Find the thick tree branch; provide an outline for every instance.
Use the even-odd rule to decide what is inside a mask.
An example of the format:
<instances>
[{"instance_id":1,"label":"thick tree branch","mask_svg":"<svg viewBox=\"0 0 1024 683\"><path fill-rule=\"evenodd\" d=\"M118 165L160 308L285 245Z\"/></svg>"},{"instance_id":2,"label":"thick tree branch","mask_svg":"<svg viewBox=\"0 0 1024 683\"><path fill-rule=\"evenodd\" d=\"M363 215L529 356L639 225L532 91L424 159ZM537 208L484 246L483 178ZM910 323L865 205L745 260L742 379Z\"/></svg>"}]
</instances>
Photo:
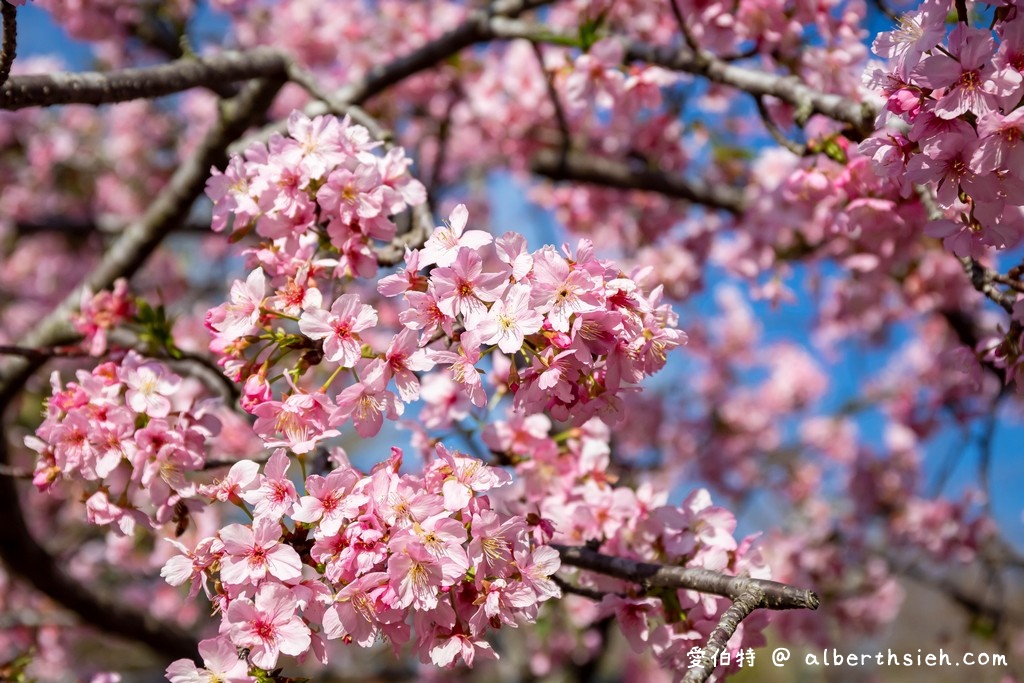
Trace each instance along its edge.
<instances>
[{"instance_id":1,"label":"thick tree branch","mask_svg":"<svg viewBox=\"0 0 1024 683\"><path fill-rule=\"evenodd\" d=\"M93 221L85 220L79 221L57 216L52 216L23 221L19 221L14 224L14 234L18 236L26 236L40 234L58 234L70 237L86 237L94 234L115 236L125 229L125 225L118 221L105 222L102 218ZM197 233L207 235L211 234L210 223L209 219L202 221L190 218L173 228L176 233Z\"/></svg>"},{"instance_id":2,"label":"thick tree branch","mask_svg":"<svg viewBox=\"0 0 1024 683\"><path fill-rule=\"evenodd\" d=\"M637 584L645 589L666 588L690 590L726 597L736 601L742 596L755 592L760 596L754 607L776 610L799 609L817 609L820 601L814 592L773 581L728 575L704 569L662 565L606 555L584 547L551 544L552 548L558 551L563 565L576 567L614 577Z\"/></svg>"},{"instance_id":3,"label":"thick tree branch","mask_svg":"<svg viewBox=\"0 0 1024 683\"><path fill-rule=\"evenodd\" d=\"M2 14L2 21L3 39L0 45L0 88L8 81L13 63L16 56L17 38L17 22L16 18L17 10L14 6L6 0L0 0L0 14Z\"/></svg>"},{"instance_id":4,"label":"thick tree branch","mask_svg":"<svg viewBox=\"0 0 1024 683\"><path fill-rule=\"evenodd\" d=\"M662 172L631 168L625 164L596 156L570 153L563 158L559 153L543 152L536 155L531 162L531 171L554 180L569 180L621 189L650 191L738 214L744 210L744 199L740 191L726 185L714 185L698 180L689 180Z\"/></svg>"},{"instance_id":5,"label":"thick tree branch","mask_svg":"<svg viewBox=\"0 0 1024 683\"><path fill-rule=\"evenodd\" d=\"M229 52L201 58L185 58L161 65L104 72L90 72L19 76L11 78L0 88L0 109L12 110L35 106L47 106L63 104L83 104L96 105L163 96L197 87L214 88L226 82L248 80L255 78L283 80L286 76L289 64L288 57L276 49L258 48L243 52Z\"/></svg>"},{"instance_id":6,"label":"thick tree branch","mask_svg":"<svg viewBox=\"0 0 1024 683\"><path fill-rule=\"evenodd\" d=\"M734 634L740 623L744 619L757 609L763 598L758 588L752 588L738 597L730 607L724 612L715 628L710 635L707 644L704 649L699 667L689 669L683 679L683 683L702 683L710 678L718 661L720 654L725 650L730 639Z\"/></svg>"}]
</instances>

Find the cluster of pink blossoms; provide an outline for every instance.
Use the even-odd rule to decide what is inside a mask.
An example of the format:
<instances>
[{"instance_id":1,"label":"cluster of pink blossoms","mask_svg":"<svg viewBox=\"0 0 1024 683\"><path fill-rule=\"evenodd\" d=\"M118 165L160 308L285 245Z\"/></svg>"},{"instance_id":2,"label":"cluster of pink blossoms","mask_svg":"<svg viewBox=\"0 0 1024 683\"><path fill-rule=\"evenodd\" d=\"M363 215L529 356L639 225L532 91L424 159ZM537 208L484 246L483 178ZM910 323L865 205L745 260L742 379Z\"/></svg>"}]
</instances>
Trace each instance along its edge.
<instances>
[{"instance_id":1,"label":"cluster of pink blossoms","mask_svg":"<svg viewBox=\"0 0 1024 683\"><path fill-rule=\"evenodd\" d=\"M290 462L282 450L275 451L261 474L255 461L239 461L224 479L201 490L210 500L232 501L244 507L254 519L250 525L230 524L192 550L178 545L183 554L169 560L161 573L172 586L191 581L193 596L202 586L221 612L221 634L201 647L209 674L230 665L241 680L252 680L226 653L244 647L253 666L266 671L277 667L280 654L304 657L310 652L326 664L325 640L339 639L368 647L381 637L396 647L410 640L410 621L415 630L415 648L424 662L445 666L497 656L484 638L488 631L536 618L540 603L561 594L549 577L561 566L556 550L533 542L539 534L523 517L493 511L486 491L510 484L510 474L437 445L436 456L421 475L399 474L403 453L394 447L391 458L364 475L337 456L339 467L325 475L308 475L301 496L287 475ZM172 682L188 681L198 671L193 663L180 659L167 670ZM208 589L212 577L216 591Z\"/></svg>"},{"instance_id":2,"label":"cluster of pink blossoms","mask_svg":"<svg viewBox=\"0 0 1024 683\"><path fill-rule=\"evenodd\" d=\"M182 380L162 364L130 352L120 363L104 362L90 372L79 370L76 381L62 387L57 373L52 376L52 397L47 401L46 417L33 436L26 437L26 444L39 454L32 483L43 492L61 480L81 482L87 487L86 509L90 523L109 526L116 531L130 536L138 523L155 527L171 520L194 494L195 486L186 479L185 473L202 469L205 463L205 443L220 429L220 423L209 411L214 405L209 401L194 404L179 390Z\"/></svg>"},{"instance_id":3,"label":"cluster of pink blossoms","mask_svg":"<svg viewBox=\"0 0 1024 683\"><path fill-rule=\"evenodd\" d=\"M614 421L621 414L622 394L664 366L667 352L686 341L669 306L661 303L661 288L645 294L634 278L596 256L591 242L581 241L575 254L546 247L530 253L523 236L509 232L496 239L484 231L467 229L468 211L462 204L453 211L448 224L436 229L420 250L406 251L404 268L380 280L376 292L359 291L357 282L338 294L339 275L374 275L377 261L369 246L372 239L390 239L396 230L390 216L421 199L421 186L407 176L404 153L394 149L383 158L373 155L366 129L327 117L309 120L296 113L288 120L292 138L272 138L269 148L250 148L244 161L235 156L226 173L210 180L216 227L223 228L233 215L235 233L251 228L269 240L251 252L258 266L232 288L229 301L209 311L207 325L215 335L211 344L229 375L244 385L243 407L257 417L255 428L269 448L286 447L296 453L310 452L320 441L338 435L337 427L350 419L360 437L377 435L385 418L396 419L420 394L420 374L441 365L470 404L482 408L488 402L477 367L495 349L522 360L512 366L509 386L517 409L529 413L547 412L557 419L579 424L598 414ZM376 294L388 298L402 296L406 307L395 316L371 303ZM275 374L287 379L292 390L275 400L269 378ZM401 328L395 335L374 331L381 317ZM348 376L353 381L332 396L326 390Z\"/></svg>"},{"instance_id":4,"label":"cluster of pink blossoms","mask_svg":"<svg viewBox=\"0 0 1024 683\"><path fill-rule=\"evenodd\" d=\"M214 168L206 192L214 202L212 229L222 231L231 223L234 239L251 230L270 241L258 255L266 270L274 276L297 273L300 260L315 253L322 239L329 241L336 258L317 262L318 270L331 266L338 277L351 276L371 277L377 272L377 260L372 248L374 240L391 241L397 230L391 217L427 200L424 186L407 172L411 163L401 148L395 147L382 156L373 153L382 143L373 141L367 128L328 115L311 119L296 110L288 119L288 136L274 134L266 145L257 142L248 148L243 157L233 156L224 174Z\"/></svg>"},{"instance_id":5,"label":"cluster of pink blossoms","mask_svg":"<svg viewBox=\"0 0 1024 683\"><path fill-rule=\"evenodd\" d=\"M873 44L875 53L890 60L886 68L876 68L868 74L869 85L887 98L883 118L891 115L910 127L900 132L891 131L863 142L860 150L872 157L880 174L902 184L906 197L915 183L933 187L947 218L931 222L926 229L929 235L943 238L946 248L959 256L979 257L990 247L1001 249L1016 246L1024 233L1024 111L1017 108L1024 94L1024 17L1017 11L997 13L993 28L970 27L962 21L946 36L946 18L952 7L950 0L926 0L919 9L903 18L900 29L880 34Z\"/></svg>"},{"instance_id":6,"label":"cluster of pink blossoms","mask_svg":"<svg viewBox=\"0 0 1024 683\"><path fill-rule=\"evenodd\" d=\"M83 346L94 356L100 356L106 352L108 344L107 336L109 331L131 320L135 312L135 305L128 292L127 280L119 277L111 291L104 290L94 295L87 290L83 290L80 306L80 311L72 316L72 322L78 332L84 336Z\"/></svg>"},{"instance_id":7,"label":"cluster of pink blossoms","mask_svg":"<svg viewBox=\"0 0 1024 683\"><path fill-rule=\"evenodd\" d=\"M597 547L606 555L767 579L771 571L753 546L754 535L740 540L735 539L736 519L730 511L713 505L709 493L702 488L693 492L678 506L669 505L667 489L647 481L634 488L615 485L609 426L596 419L570 431L564 440L550 437L552 423L546 416L513 414L508 420L497 420L485 428L483 438L488 447L514 463L518 484L506 497L509 507L526 515L533 514L553 531L553 542ZM690 665L689 652L694 647L703 647L730 601L721 597L683 590L672 591L672 597L646 595L631 583L592 572L580 571L574 583L606 593L595 617L613 615L635 654L651 651L665 670L685 673ZM761 632L768 620L761 613L745 620L730 643L731 654L765 644Z\"/></svg>"}]
</instances>

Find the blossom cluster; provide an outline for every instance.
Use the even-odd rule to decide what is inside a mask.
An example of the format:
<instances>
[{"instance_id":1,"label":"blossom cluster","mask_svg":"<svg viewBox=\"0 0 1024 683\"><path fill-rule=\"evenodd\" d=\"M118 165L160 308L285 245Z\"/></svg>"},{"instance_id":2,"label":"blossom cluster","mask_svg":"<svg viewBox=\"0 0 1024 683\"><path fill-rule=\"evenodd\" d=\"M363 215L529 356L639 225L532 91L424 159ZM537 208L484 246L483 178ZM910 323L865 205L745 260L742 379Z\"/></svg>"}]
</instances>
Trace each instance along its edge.
<instances>
[{"instance_id":1,"label":"blossom cluster","mask_svg":"<svg viewBox=\"0 0 1024 683\"><path fill-rule=\"evenodd\" d=\"M389 241L395 236L396 226L391 217L427 200L424 186L407 172L411 163L399 146L382 155L373 154L382 143L373 141L366 127L325 115L310 119L296 110L288 119L288 136L274 134L267 144L253 143L242 157L233 156L225 172L213 169L206 191L214 203L212 227L216 232L226 229L230 222L234 239L251 230L272 243L262 255L265 269L274 277L296 272L296 256L315 249L321 239L327 240L338 256L331 264L337 276L354 275L371 278L377 271L377 260L372 250L373 240Z\"/></svg>"},{"instance_id":2,"label":"blossom cluster","mask_svg":"<svg viewBox=\"0 0 1024 683\"><path fill-rule=\"evenodd\" d=\"M254 461L239 461L222 480L201 490L210 500L234 501L253 517L251 524L229 524L191 550L179 545L183 554L170 559L161 573L172 586L191 581L193 595L203 586L221 612L220 636L203 647L208 672L236 663L221 653L244 647L253 666L266 671L276 668L281 654L304 657L309 653L326 662L324 641L338 639L368 647L381 638L397 647L411 639L410 621L415 630L415 648L422 660L439 666L497 657L484 637L491 630L535 619L541 602L561 595L550 577L560 565L556 550L536 543L526 518L497 512L485 493L510 484L510 474L437 444L435 458L421 474L399 474L403 453L397 448L368 474L360 473L341 456L333 458L339 466L325 475L309 474L300 495L287 474L291 462L282 449L273 454L262 472ZM184 681L196 671L195 665L182 659L167 670L172 681Z\"/></svg>"},{"instance_id":3,"label":"blossom cluster","mask_svg":"<svg viewBox=\"0 0 1024 683\"><path fill-rule=\"evenodd\" d=\"M131 320L135 312L135 305L128 293L127 279L119 278L111 291L104 290L94 295L88 290L83 290L79 312L72 316L72 322L76 330L84 336L82 344L92 356L101 356L106 352L108 345L108 332L117 327Z\"/></svg>"},{"instance_id":4,"label":"blossom cluster","mask_svg":"<svg viewBox=\"0 0 1024 683\"><path fill-rule=\"evenodd\" d=\"M590 242L583 239L575 252L545 247L530 253L524 236L510 232L495 239L485 231L468 229L468 208L456 206L447 224L436 228L420 249L406 249L404 267L378 281L377 292L360 290L358 281L337 293L338 276L374 276L377 262L370 241L390 239L396 230L390 216L423 199L420 185L406 175L405 155L396 147L383 158L373 155L366 128L328 117L310 120L297 113L289 119L290 138L273 137L268 148L255 147L231 161L226 174L214 176L208 189L215 202L215 228L225 228L232 217L235 234L252 229L267 241L252 252L258 267L232 286L230 300L210 310L206 322L213 334L212 348L231 377L244 384L243 407L258 417L255 427L269 448L284 447L306 454L350 419L361 437L377 435L385 418L396 419L420 393L420 374L440 365L473 406L484 408L487 399L479 373L481 360L496 350L513 357L511 390L516 408L527 413L548 412L557 419L579 424L598 414L614 420L621 410L622 394L664 366L667 352L686 341L669 306L661 302L661 288L646 294L635 280L612 263L598 259ZM271 387L274 365L291 388L277 400ZM405 305L397 314L373 303L373 296L402 299ZM374 330L383 317L400 329L395 335ZM327 390L348 376L354 381L335 393Z\"/></svg>"},{"instance_id":5,"label":"blossom cluster","mask_svg":"<svg viewBox=\"0 0 1024 683\"><path fill-rule=\"evenodd\" d=\"M653 482L643 482L634 488L615 484L609 429L601 420L591 420L559 440L549 435L552 425L547 416L514 414L506 420L496 420L485 428L483 438L488 447L514 463L520 486L512 490L506 502L513 511L532 512L550 526L555 542L599 548L606 555L675 566L697 567L728 574L744 574L756 578L770 578L770 570L752 546L754 536L737 540L735 515L713 504L708 490L696 489L678 506L668 504L667 489ZM669 591L671 595L656 596L640 591L631 583L592 572L579 572L576 584L604 592L597 617L614 615L625 637L637 655L651 650L667 671L686 672L686 653L696 643L704 643L730 602L720 597L683 590ZM744 621L730 647L733 653L765 643L760 632L767 622L758 615Z\"/></svg>"},{"instance_id":6,"label":"blossom cluster","mask_svg":"<svg viewBox=\"0 0 1024 683\"><path fill-rule=\"evenodd\" d=\"M79 370L77 380L62 386L57 372L51 378L52 394L47 403L45 418L33 436L26 437L26 444L39 454L32 482L41 491L47 491L59 481L73 481L85 485L88 521L96 525L109 526L117 533L131 535L137 524L154 527L172 520L194 494L194 485L184 475L204 468L206 442L219 431L220 423L210 412L215 403L210 400L193 404L180 389L183 380L164 365L130 351L120 362L106 361L90 371Z\"/></svg>"},{"instance_id":7,"label":"blossom cluster","mask_svg":"<svg viewBox=\"0 0 1024 683\"><path fill-rule=\"evenodd\" d=\"M872 157L879 173L902 185L906 197L915 183L933 188L946 217L931 222L926 229L929 235L942 238L947 249L959 256L980 257L989 246L999 249L1014 247L1024 234L1024 147L1020 142L1024 126L1024 114L1017 108L1024 93L1024 16L1016 12L997 14L991 28L972 26L961 20L947 36L946 18L952 7L950 0L926 0L917 10L904 16L898 29L880 34L873 43L875 53L889 60L887 65L868 70L868 84L886 98L884 117L893 117L908 126L901 132L891 131L862 142L862 152Z\"/></svg>"}]
</instances>

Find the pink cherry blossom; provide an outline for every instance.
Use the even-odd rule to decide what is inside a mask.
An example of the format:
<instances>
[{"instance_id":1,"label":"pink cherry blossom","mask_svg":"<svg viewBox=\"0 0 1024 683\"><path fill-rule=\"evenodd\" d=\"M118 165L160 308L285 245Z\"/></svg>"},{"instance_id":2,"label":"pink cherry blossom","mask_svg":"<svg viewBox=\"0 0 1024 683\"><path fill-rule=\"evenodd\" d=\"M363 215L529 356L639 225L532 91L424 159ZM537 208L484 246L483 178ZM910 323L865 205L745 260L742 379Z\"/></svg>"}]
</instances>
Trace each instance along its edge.
<instances>
[{"instance_id":1,"label":"pink cherry blossom","mask_svg":"<svg viewBox=\"0 0 1024 683\"><path fill-rule=\"evenodd\" d=\"M294 485L286 475L290 465L290 460L283 449L277 449L267 462L258 487L247 492L241 494L242 500L254 506L254 517L268 517L275 521L279 520L286 512L290 510L298 498Z\"/></svg>"},{"instance_id":2,"label":"pink cherry blossom","mask_svg":"<svg viewBox=\"0 0 1024 683\"><path fill-rule=\"evenodd\" d=\"M249 657L253 664L265 670L273 670L277 665L280 654L300 655L310 647L311 635L309 628L296 613L297 601L288 588L279 584L265 583L257 590L254 601L242 596L232 601L227 611L225 619L231 641L235 646L249 648Z\"/></svg>"},{"instance_id":3,"label":"pink cherry blossom","mask_svg":"<svg viewBox=\"0 0 1024 683\"><path fill-rule=\"evenodd\" d=\"M530 287L524 284L515 284L510 287L502 298L494 302L477 328L485 344L496 344L503 352L511 354L520 350L524 342L524 338L539 331L543 323L543 316L530 306Z\"/></svg>"},{"instance_id":4,"label":"pink cherry blossom","mask_svg":"<svg viewBox=\"0 0 1024 683\"><path fill-rule=\"evenodd\" d=\"M325 359L332 362L338 362L344 367L353 367L361 355L359 332L375 326L377 322L377 313L372 306L361 304L358 294L345 294L335 300L329 312L321 308L310 309L303 311L298 325L301 332L312 339L323 340Z\"/></svg>"},{"instance_id":5,"label":"pink cherry blossom","mask_svg":"<svg viewBox=\"0 0 1024 683\"><path fill-rule=\"evenodd\" d=\"M480 248L492 242L493 237L484 231L478 230L465 230L468 219L468 210L465 205L460 204L452 211L447 226L436 228L420 252L420 267L435 265L442 267L449 267L456 261L460 248L466 248L472 251Z\"/></svg>"},{"instance_id":6,"label":"pink cherry blossom","mask_svg":"<svg viewBox=\"0 0 1024 683\"><path fill-rule=\"evenodd\" d=\"M468 330L475 328L486 312L485 303L493 302L500 298L505 288L506 278L502 273L484 273L482 258L474 251L468 248L461 247L450 267L437 267L431 274L431 280L438 307L442 313L453 318L460 315L464 316Z\"/></svg>"},{"instance_id":7,"label":"pink cherry blossom","mask_svg":"<svg viewBox=\"0 0 1024 683\"><path fill-rule=\"evenodd\" d=\"M198 648L205 667L199 668L191 660L180 659L168 666L166 671L168 679L171 683L213 683L218 680L227 683L251 683L256 680L248 674L248 667L243 659L239 659L236 649L227 638L213 638L200 641Z\"/></svg>"},{"instance_id":8,"label":"pink cherry blossom","mask_svg":"<svg viewBox=\"0 0 1024 683\"><path fill-rule=\"evenodd\" d=\"M969 111L979 116L996 108L995 97L984 90L984 83L992 70L989 62L995 50L995 44L990 31L957 24L950 36L950 56L943 54L935 54L923 60L914 71L921 83L931 88L948 88L936 104L935 112L940 118L953 119Z\"/></svg>"},{"instance_id":9,"label":"pink cherry blossom","mask_svg":"<svg viewBox=\"0 0 1024 683\"><path fill-rule=\"evenodd\" d=\"M476 365L480 358L480 336L479 331L466 331L460 336L460 340L458 353L450 351L431 351L430 359L436 363L449 365L452 380L461 387L474 405L481 407L486 404L486 397Z\"/></svg>"},{"instance_id":10,"label":"pink cherry blossom","mask_svg":"<svg viewBox=\"0 0 1024 683\"><path fill-rule=\"evenodd\" d=\"M309 394L300 392L287 395L283 401L267 401L253 408L253 413L257 418L254 429L263 439L268 448L286 447L296 453L309 453L320 441L340 434L337 430L328 427L329 410L333 407L324 393Z\"/></svg>"},{"instance_id":11,"label":"pink cherry blossom","mask_svg":"<svg viewBox=\"0 0 1024 683\"><path fill-rule=\"evenodd\" d=\"M237 281L231 286L230 303L212 311L209 323L211 327L227 339L234 339L250 333L259 319L266 290L266 279L262 269L258 268L250 273L244 283Z\"/></svg>"},{"instance_id":12,"label":"pink cherry blossom","mask_svg":"<svg viewBox=\"0 0 1024 683\"><path fill-rule=\"evenodd\" d=\"M385 353L386 369L394 379L399 395L404 402L413 402L419 397L420 383L415 373L428 371L434 367L434 362L430 357L428 351L419 347L413 330L407 327L394 337Z\"/></svg>"},{"instance_id":13,"label":"pink cherry blossom","mask_svg":"<svg viewBox=\"0 0 1024 683\"><path fill-rule=\"evenodd\" d=\"M535 258L532 280L531 304L538 311L546 314L554 330L564 332L569 330L570 315L598 310L601 301L601 295L594 280L581 269L571 270L569 264L551 248L545 248Z\"/></svg>"},{"instance_id":14,"label":"pink cherry blossom","mask_svg":"<svg viewBox=\"0 0 1024 683\"><path fill-rule=\"evenodd\" d=\"M353 488L358 478L353 470L336 470L323 477L311 474L306 481L307 495L300 498L291 513L292 520L310 524L319 522L321 532L328 535L338 533L344 520L356 517L359 509L368 500L365 495L353 493Z\"/></svg>"},{"instance_id":15,"label":"pink cherry blossom","mask_svg":"<svg viewBox=\"0 0 1024 683\"><path fill-rule=\"evenodd\" d=\"M388 380L387 367L382 360L376 359L362 369L360 381L342 391L336 399L337 409L331 414L331 423L338 423L351 417L357 433L364 438L375 436L381 429L384 417L395 421L404 411L404 406L391 391L387 390Z\"/></svg>"},{"instance_id":16,"label":"pink cherry blossom","mask_svg":"<svg viewBox=\"0 0 1024 683\"><path fill-rule=\"evenodd\" d=\"M283 581L298 578L301 574L301 559L292 547L280 542L281 528L277 522L267 517L259 517L251 527L235 524L230 525L219 531L225 553L222 559L221 578L227 584L258 584L269 575Z\"/></svg>"}]
</instances>

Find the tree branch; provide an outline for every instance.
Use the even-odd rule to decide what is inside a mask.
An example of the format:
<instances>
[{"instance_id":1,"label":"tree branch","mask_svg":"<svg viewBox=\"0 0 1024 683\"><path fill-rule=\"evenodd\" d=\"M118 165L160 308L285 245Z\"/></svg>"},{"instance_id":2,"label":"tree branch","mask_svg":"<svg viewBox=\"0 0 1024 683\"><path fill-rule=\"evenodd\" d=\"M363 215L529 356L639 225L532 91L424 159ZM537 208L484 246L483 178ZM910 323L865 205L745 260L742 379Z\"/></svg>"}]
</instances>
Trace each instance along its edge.
<instances>
[{"instance_id":1,"label":"tree branch","mask_svg":"<svg viewBox=\"0 0 1024 683\"><path fill-rule=\"evenodd\" d=\"M996 285L1001 275L998 271L981 265L977 260L970 256L958 257L964 271L969 277L974 288L1011 314L1017 298L1015 293L1002 291ZM945 217L943 212L937 203L935 196L929 188L922 185L916 185L915 191L926 211L929 219L934 221L941 220Z\"/></svg>"},{"instance_id":2,"label":"tree branch","mask_svg":"<svg viewBox=\"0 0 1024 683\"><path fill-rule=\"evenodd\" d=\"M13 63L16 56L17 40L17 22L16 18L17 8L6 0L0 0L0 14L2 14L3 40L0 50L0 88L8 81Z\"/></svg>"},{"instance_id":3,"label":"tree branch","mask_svg":"<svg viewBox=\"0 0 1024 683\"><path fill-rule=\"evenodd\" d=\"M709 636L707 645L704 649L699 667L689 669L683 679L683 683L702 683L710 678L718 661L719 656L725 649L730 639L734 634L741 621L758 608L763 596L757 588L752 588L738 597L728 609L724 612L715 628Z\"/></svg>"},{"instance_id":4,"label":"tree branch","mask_svg":"<svg viewBox=\"0 0 1024 683\"><path fill-rule=\"evenodd\" d=\"M662 172L631 168L625 164L596 156L570 152L566 157L549 152L541 152L531 160L531 172L555 180L569 180L621 189L650 191L737 214L742 213L745 204L741 191L725 185L712 185L699 180L689 180Z\"/></svg>"},{"instance_id":5,"label":"tree branch","mask_svg":"<svg viewBox=\"0 0 1024 683\"><path fill-rule=\"evenodd\" d=\"M564 172L566 159L572 147L572 139L570 126L554 83L553 75L549 73L546 67L541 46L536 43L530 43L539 68L544 78L547 92L554 108L557 123L560 131L559 162L558 167L559 171Z\"/></svg>"},{"instance_id":6,"label":"tree branch","mask_svg":"<svg viewBox=\"0 0 1024 683\"><path fill-rule=\"evenodd\" d=\"M763 97L754 97L758 112L767 131L777 143L797 156L805 156L808 152L807 147L792 140L787 137L771 117L771 114L766 105Z\"/></svg>"},{"instance_id":7,"label":"tree branch","mask_svg":"<svg viewBox=\"0 0 1024 683\"><path fill-rule=\"evenodd\" d=\"M335 91L327 102L312 102L304 108L304 115L312 117L329 113L333 109L362 104L375 95L411 76L441 63L467 47L499 37L493 30L493 21L497 18L514 18L530 10L549 4L555 0L497 0L490 3L488 9L473 11L462 24L407 54L382 65L372 68L358 81L349 84ZM286 122L280 121L264 127L253 135L232 146L233 150L241 151L256 141L268 139L274 133L282 133L286 128Z\"/></svg>"},{"instance_id":8,"label":"tree branch","mask_svg":"<svg viewBox=\"0 0 1024 683\"><path fill-rule=\"evenodd\" d=\"M599 602L607 595L614 594L598 590L574 585L556 574L550 577L553 582L560 588L563 593L578 595Z\"/></svg>"},{"instance_id":9,"label":"tree branch","mask_svg":"<svg viewBox=\"0 0 1024 683\"><path fill-rule=\"evenodd\" d=\"M71 237L85 237L94 234L115 236L124 230L125 226L118 221L104 221L101 217L94 221L88 220L78 221L57 216L50 216L24 221L19 221L14 224L14 233L18 236L23 236L52 233L65 235ZM211 235L210 223L209 219L202 221L191 218L173 228L176 233L196 233Z\"/></svg>"},{"instance_id":10,"label":"tree branch","mask_svg":"<svg viewBox=\"0 0 1024 683\"><path fill-rule=\"evenodd\" d=\"M745 595L756 592L759 597L754 607L776 610L799 609L816 610L820 602L814 592L773 581L728 575L704 569L662 565L606 555L584 547L550 544L561 556L562 564L592 571L635 583L647 590L655 588L665 588L689 590L726 597L736 601Z\"/></svg>"},{"instance_id":11,"label":"tree branch","mask_svg":"<svg viewBox=\"0 0 1024 683\"><path fill-rule=\"evenodd\" d=\"M1003 291L995 284L999 281L1000 273L994 269L982 265L976 260L970 257L958 257L964 271L969 277L974 288L1011 314L1017 299L1016 293Z\"/></svg>"},{"instance_id":12,"label":"tree branch","mask_svg":"<svg viewBox=\"0 0 1024 683\"><path fill-rule=\"evenodd\" d=\"M161 65L104 72L61 73L48 75L29 75L10 78L0 89L0 109L13 110L27 107L66 104L83 104L96 105L163 96L197 87L214 88L226 82L261 78L283 80L287 74L289 59L279 50L268 48L257 48L243 52L228 52L201 58L185 58Z\"/></svg>"},{"instance_id":13,"label":"tree branch","mask_svg":"<svg viewBox=\"0 0 1024 683\"><path fill-rule=\"evenodd\" d=\"M860 103L839 95L821 92L806 85L797 76L787 76L731 64L703 50L693 53L684 53L672 47L659 46L623 37L625 60L645 62L674 71L688 73L706 78L713 82L739 89L757 97L772 96L795 107L798 121L818 113L837 121L849 124L853 138L863 138L873 130L873 120L876 113L874 106L869 103ZM519 38L541 43L574 44L576 36L560 33L544 26L499 17L491 20L491 28L496 37L511 39Z\"/></svg>"}]
</instances>

